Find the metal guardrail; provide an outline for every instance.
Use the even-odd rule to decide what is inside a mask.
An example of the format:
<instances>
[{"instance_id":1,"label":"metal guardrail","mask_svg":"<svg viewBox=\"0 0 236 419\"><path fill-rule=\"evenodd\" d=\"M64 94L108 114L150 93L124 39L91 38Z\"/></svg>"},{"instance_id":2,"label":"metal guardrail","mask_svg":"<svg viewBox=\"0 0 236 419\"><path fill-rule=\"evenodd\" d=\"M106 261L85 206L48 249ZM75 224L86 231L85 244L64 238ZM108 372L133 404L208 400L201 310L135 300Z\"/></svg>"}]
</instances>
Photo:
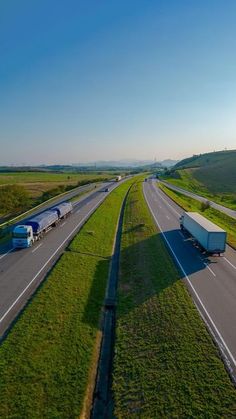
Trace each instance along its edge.
<instances>
[{"instance_id":1,"label":"metal guardrail","mask_svg":"<svg viewBox=\"0 0 236 419\"><path fill-rule=\"evenodd\" d=\"M13 223L19 219L23 218L28 214L29 214L35 210L40 208L41 207L42 207L48 203L72 192L75 191L80 188L84 188L87 186L93 185L93 183L88 183L88 184L80 186L76 188L72 188L71 190L64 192L49 199L32 208L21 214L1 224L0 225L0 238L1 236L1 230L5 228L10 227L12 223Z\"/></svg>"}]
</instances>

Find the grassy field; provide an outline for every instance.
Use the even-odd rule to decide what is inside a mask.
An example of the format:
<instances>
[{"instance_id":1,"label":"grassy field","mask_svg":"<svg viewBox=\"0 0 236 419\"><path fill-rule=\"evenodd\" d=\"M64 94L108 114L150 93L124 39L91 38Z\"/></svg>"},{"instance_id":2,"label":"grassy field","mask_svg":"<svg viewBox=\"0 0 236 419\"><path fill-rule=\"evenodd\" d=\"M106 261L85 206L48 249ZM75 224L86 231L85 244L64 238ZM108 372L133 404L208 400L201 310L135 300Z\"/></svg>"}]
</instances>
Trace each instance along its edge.
<instances>
[{"instance_id":1,"label":"grassy field","mask_svg":"<svg viewBox=\"0 0 236 419\"><path fill-rule=\"evenodd\" d=\"M203 195L211 200L219 203L233 209L236 209L236 151L222 151L224 152L209 153L197 156L181 161L175 166L177 170L171 171L169 175L165 176L166 181L196 193Z\"/></svg>"},{"instance_id":2,"label":"grassy field","mask_svg":"<svg viewBox=\"0 0 236 419\"><path fill-rule=\"evenodd\" d=\"M188 197L181 193L170 189L162 184L157 185L172 199L178 204L186 211L195 211L200 213L210 220L218 225L222 228L227 232L227 242L236 249L236 220L233 218L215 209L210 207L206 209L202 210L202 206L200 202L192 198Z\"/></svg>"},{"instance_id":3,"label":"grassy field","mask_svg":"<svg viewBox=\"0 0 236 419\"><path fill-rule=\"evenodd\" d=\"M0 173L0 186L8 185L13 184L19 184L25 187L29 193L31 198L36 198L40 196L45 192L51 189L57 188L57 187L62 185L66 186L70 185L74 186L80 183L84 183L89 182L94 179L102 181L102 180L114 178L114 175L111 173L100 173L94 172L87 174L62 173L40 172L11 172L9 173Z\"/></svg>"},{"instance_id":4,"label":"grassy field","mask_svg":"<svg viewBox=\"0 0 236 419\"><path fill-rule=\"evenodd\" d=\"M170 256L148 210L142 194L141 182L137 186L133 186L128 198L123 227L118 296L117 319L113 384L116 418L236 418L236 392L214 345Z\"/></svg>"},{"instance_id":5,"label":"grassy field","mask_svg":"<svg viewBox=\"0 0 236 419\"><path fill-rule=\"evenodd\" d=\"M72 242L14 326L0 348L0 418L75 418L88 408L93 388L93 383L101 336L100 325L101 310L104 298L115 231L122 202L127 191L134 178L122 184L108 196L106 200L92 216Z\"/></svg>"},{"instance_id":6,"label":"grassy field","mask_svg":"<svg viewBox=\"0 0 236 419\"><path fill-rule=\"evenodd\" d=\"M81 186L85 184L96 182L100 182L114 178L114 173L103 173L75 174L71 173L29 172L12 172L10 173L0 173L0 224L16 216L53 197L72 189L77 186ZM18 203L17 195L12 188L17 188L21 188L21 192L17 194L25 194L26 198L23 202Z\"/></svg>"}]
</instances>

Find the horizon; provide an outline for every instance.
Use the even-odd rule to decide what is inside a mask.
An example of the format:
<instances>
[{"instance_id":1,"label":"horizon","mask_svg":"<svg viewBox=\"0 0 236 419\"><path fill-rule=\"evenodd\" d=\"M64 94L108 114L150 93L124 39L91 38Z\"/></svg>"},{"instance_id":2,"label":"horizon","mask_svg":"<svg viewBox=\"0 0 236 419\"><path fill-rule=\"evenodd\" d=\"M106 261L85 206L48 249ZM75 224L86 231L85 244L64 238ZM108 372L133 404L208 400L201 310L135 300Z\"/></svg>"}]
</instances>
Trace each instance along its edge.
<instances>
[{"instance_id":1,"label":"horizon","mask_svg":"<svg viewBox=\"0 0 236 419\"><path fill-rule=\"evenodd\" d=\"M215 150L204 153L193 154L189 156L186 156L181 159L166 158L162 160L140 159L130 158L115 160L101 160L82 162L76 162L78 163L73 162L65 163L61 162L51 163L42 163L38 164L22 163L21 165L17 164L1 164L0 162L0 167L16 167L21 168L28 167L32 168L33 167L37 168L38 167L61 166L79 167L88 166L88 167L92 166L101 165L101 167L106 166L106 164L111 167L113 166L116 167L115 165L117 162L117 167L119 167L118 163L125 167L128 166L132 167L132 163L135 164L140 164L140 166L144 166L150 164L161 164L167 161L171 161L176 163L191 157L196 156L200 156L206 154L232 152L236 152L236 149L224 149L220 150Z\"/></svg>"}]
</instances>

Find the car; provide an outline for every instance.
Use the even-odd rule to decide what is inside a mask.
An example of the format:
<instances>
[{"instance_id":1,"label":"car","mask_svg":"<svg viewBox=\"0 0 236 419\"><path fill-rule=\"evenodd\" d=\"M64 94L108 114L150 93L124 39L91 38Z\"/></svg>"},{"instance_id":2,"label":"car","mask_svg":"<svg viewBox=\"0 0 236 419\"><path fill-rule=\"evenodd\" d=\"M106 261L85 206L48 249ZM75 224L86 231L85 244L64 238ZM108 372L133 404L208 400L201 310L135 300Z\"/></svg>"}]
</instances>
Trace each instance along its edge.
<instances>
[{"instance_id":1,"label":"car","mask_svg":"<svg viewBox=\"0 0 236 419\"><path fill-rule=\"evenodd\" d=\"M105 192L109 192L109 188L107 188L103 191Z\"/></svg>"}]
</instances>

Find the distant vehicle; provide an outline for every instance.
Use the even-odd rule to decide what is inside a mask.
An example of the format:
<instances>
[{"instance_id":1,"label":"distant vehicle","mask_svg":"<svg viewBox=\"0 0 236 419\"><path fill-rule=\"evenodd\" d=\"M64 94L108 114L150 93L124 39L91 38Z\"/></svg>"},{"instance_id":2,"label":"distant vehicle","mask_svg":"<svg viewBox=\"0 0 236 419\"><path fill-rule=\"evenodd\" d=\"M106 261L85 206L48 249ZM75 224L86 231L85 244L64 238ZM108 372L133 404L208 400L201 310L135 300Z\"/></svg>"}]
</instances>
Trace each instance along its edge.
<instances>
[{"instance_id":1,"label":"distant vehicle","mask_svg":"<svg viewBox=\"0 0 236 419\"><path fill-rule=\"evenodd\" d=\"M220 255L221 253L225 252L226 244L226 237L227 235L225 231L201 215L195 212L185 212L180 218L180 228L186 231L194 238L197 245L208 253L211 254L216 254Z\"/></svg>"},{"instance_id":2,"label":"distant vehicle","mask_svg":"<svg viewBox=\"0 0 236 419\"><path fill-rule=\"evenodd\" d=\"M145 182L147 182L147 178L145 178Z\"/></svg>"},{"instance_id":3,"label":"distant vehicle","mask_svg":"<svg viewBox=\"0 0 236 419\"><path fill-rule=\"evenodd\" d=\"M105 192L109 192L109 188L107 188L103 191Z\"/></svg>"},{"instance_id":4,"label":"distant vehicle","mask_svg":"<svg viewBox=\"0 0 236 419\"><path fill-rule=\"evenodd\" d=\"M116 181L119 182L122 178L120 175L116 177Z\"/></svg>"},{"instance_id":5,"label":"distant vehicle","mask_svg":"<svg viewBox=\"0 0 236 419\"><path fill-rule=\"evenodd\" d=\"M70 202L65 202L45 211L38 215L26 221L25 225L18 225L13 229L12 236L12 242L13 248L26 248L32 246L35 241L40 239L49 229L57 225L60 220L64 218L72 212L73 207Z\"/></svg>"}]
</instances>

